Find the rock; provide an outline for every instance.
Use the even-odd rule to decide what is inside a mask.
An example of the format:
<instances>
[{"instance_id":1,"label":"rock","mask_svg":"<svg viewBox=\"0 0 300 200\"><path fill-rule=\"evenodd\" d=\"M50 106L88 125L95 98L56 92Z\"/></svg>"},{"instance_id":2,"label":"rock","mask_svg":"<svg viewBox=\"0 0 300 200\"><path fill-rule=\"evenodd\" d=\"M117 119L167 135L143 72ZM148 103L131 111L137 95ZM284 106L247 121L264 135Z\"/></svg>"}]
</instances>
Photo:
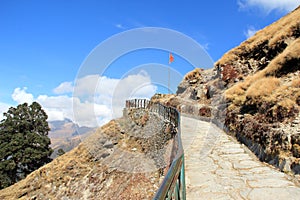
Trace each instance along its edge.
<instances>
[{"instance_id":1,"label":"rock","mask_svg":"<svg viewBox=\"0 0 300 200\"><path fill-rule=\"evenodd\" d=\"M107 141L107 139L105 138L101 138L99 141L100 144L105 144Z\"/></svg>"},{"instance_id":2,"label":"rock","mask_svg":"<svg viewBox=\"0 0 300 200\"><path fill-rule=\"evenodd\" d=\"M292 171L296 174L300 174L300 164L299 163L297 164L298 163L293 163L291 169L292 167ZM300 181L300 178L299 179Z\"/></svg>"},{"instance_id":3,"label":"rock","mask_svg":"<svg viewBox=\"0 0 300 200\"><path fill-rule=\"evenodd\" d=\"M190 88L190 97L188 98L195 100L197 99L197 91L194 89Z\"/></svg>"},{"instance_id":4,"label":"rock","mask_svg":"<svg viewBox=\"0 0 300 200\"><path fill-rule=\"evenodd\" d=\"M285 159L287 158L283 159L280 163L279 161L279 169L283 171L284 172L291 172L291 165L292 163L290 159Z\"/></svg>"},{"instance_id":5,"label":"rock","mask_svg":"<svg viewBox=\"0 0 300 200\"><path fill-rule=\"evenodd\" d=\"M195 100L196 98L196 92L194 88L191 87L187 88L181 95L180 93L181 98L189 100L191 99Z\"/></svg>"},{"instance_id":6,"label":"rock","mask_svg":"<svg viewBox=\"0 0 300 200\"><path fill-rule=\"evenodd\" d=\"M102 146L105 148L113 148L114 146L114 144L110 141L106 141L104 145Z\"/></svg>"},{"instance_id":7,"label":"rock","mask_svg":"<svg viewBox=\"0 0 300 200\"><path fill-rule=\"evenodd\" d=\"M37 198L37 196L35 195L30 198L32 200L36 200Z\"/></svg>"},{"instance_id":8,"label":"rock","mask_svg":"<svg viewBox=\"0 0 300 200\"><path fill-rule=\"evenodd\" d=\"M111 154L106 152L104 153L99 157L103 159L109 156Z\"/></svg>"},{"instance_id":9,"label":"rock","mask_svg":"<svg viewBox=\"0 0 300 200\"><path fill-rule=\"evenodd\" d=\"M67 166L68 171L69 170L71 170L75 167L71 166Z\"/></svg>"},{"instance_id":10,"label":"rock","mask_svg":"<svg viewBox=\"0 0 300 200\"><path fill-rule=\"evenodd\" d=\"M211 108L207 106L203 106L205 107L201 107L199 110L199 116L206 117L211 117Z\"/></svg>"},{"instance_id":11,"label":"rock","mask_svg":"<svg viewBox=\"0 0 300 200\"><path fill-rule=\"evenodd\" d=\"M300 104L300 96L298 96L296 100L296 102L299 106Z\"/></svg>"},{"instance_id":12,"label":"rock","mask_svg":"<svg viewBox=\"0 0 300 200\"><path fill-rule=\"evenodd\" d=\"M198 82L198 80L196 79L191 80L189 82L190 84L194 84Z\"/></svg>"},{"instance_id":13,"label":"rock","mask_svg":"<svg viewBox=\"0 0 300 200\"><path fill-rule=\"evenodd\" d=\"M202 98L205 93L206 95L206 90L201 89L203 88L198 88L197 92L195 93L197 94L196 97L197 99L201 99Z\"/></svg>"},{"instance_id":14,"label":"rock","mask_svg":"<svg viewBox=\"0 0 300 200\"><path fill-rule=\"evenodd\" d=\"M217 92L217 88L213 85L209 85L208 84L207 89L206 95L208 99L212 97L213 97L213 95Z\"/></svg>"},{"instance_id":15,"label":"rock","mask_svg":"<svg viewBox=\"0 0 300 200\"><path fill-rule=\"evenodd\" d=\"M185 93L185 90L189 87L189 83L185 81L183 81L178 85L177 89L176 94L179 95L183 93L184 91Z\"/></svg>"},{"instance_id":16,"label":"rock","mask_svg":"<svg viewBox=\"0 0 300 200\"><path fill-rule=\"evenodd\" d=\"M234 80L238 77L238 73L232 65L225 64L227 65L223 65L221 68L221 70L222 80L226 82L231 82L229 81Z\"/></svg>"},{"instance_id":17,"label":"rock","mask_svg":"<svg viewBox=\"0 0 300 200\"><path fill-rule=\"evenodd\" d=\"M295 120L291 123L296 125L300 124L300 121L299 120Z\"/></svg>"},{"instance_id":18,"label":"rock","mask_svg":"<svg viewBox=\"0 0 300 200\"><path fill-rule=\"evenodd\" d=\"M292 149L293 156L297 158L300 158L300 145L298 144L293 144Z\"/></svg>"}]
</instances>

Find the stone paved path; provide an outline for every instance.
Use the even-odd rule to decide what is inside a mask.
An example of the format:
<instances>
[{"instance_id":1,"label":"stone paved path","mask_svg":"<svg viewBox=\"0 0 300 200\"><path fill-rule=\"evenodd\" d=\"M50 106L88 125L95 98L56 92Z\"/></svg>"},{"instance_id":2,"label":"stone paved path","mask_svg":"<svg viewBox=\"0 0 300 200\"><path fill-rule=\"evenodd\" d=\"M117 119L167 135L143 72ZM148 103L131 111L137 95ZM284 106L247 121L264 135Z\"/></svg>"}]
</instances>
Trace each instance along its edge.
<instances>
[{"instance_id":1,"label":"stone paved path","mask_svg":"<svg viewBox=\"0 0 300 200\"><path fill-rule=\"evenodd\" d=\"M250 199L256 200L261 199L265 200L270 199L300 199L300 187L290 179L291 177L278 171L272 167L261 162L245 147L239 143L233 138L229 136L215 126L209 123L186 117L181 118L182 139L185 152L186 177L187 195L187 200L194 199Z\"/></svg>"}]
</instances>

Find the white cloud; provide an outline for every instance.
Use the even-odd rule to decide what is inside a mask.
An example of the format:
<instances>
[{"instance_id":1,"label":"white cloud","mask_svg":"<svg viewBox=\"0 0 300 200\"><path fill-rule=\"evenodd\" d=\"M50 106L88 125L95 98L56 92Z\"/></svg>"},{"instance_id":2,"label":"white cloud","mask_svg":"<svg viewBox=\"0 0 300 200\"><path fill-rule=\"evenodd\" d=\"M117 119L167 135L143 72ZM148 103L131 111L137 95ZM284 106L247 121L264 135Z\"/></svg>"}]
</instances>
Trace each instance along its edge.
<instances>
[{"instance_id":1,"label":"white cloud","mask_svg":"<svg viewBox=\"0 0 300 200\"><path fill-rule=\"evenodd\" d=\"M48 116L48 121L52 121L61 120L67 119L65 118L72 119L65 116L63 111L61 110L49 108L45 108L42 104L43 109L44 109Z\"/></svg>"},{"instance_id":2,"label":"white cloud","mask_svg":"<svg viewBox=\"0 0 300 200\"><path fill-rule=\"evenodd\" d=\"M244 32L244 35L248 38L252 37L257 31L253 26L249 26L251 27L248 27L247 31Z\"/></svg>"},{"instance_id":3,"label":"white cloud","mask_svg":"<svg viewBox=\"0 0 300 200\"><path fill-rule=\"evenodd\" d=\"M121 24L115 24L115 27L119 29L125 29L125 27Z\"/></svg>"},{"instance_id":4,"label":"white cloud","mask_svg":"<svg viewBox=\"0 0 300 200\"><path fill-rule=\"evenodd\" d=\"M157 87L151 83L151 79L145 71L141 71L139 74L131 75L128 76L119 81L114 90L113 89L114 92L112 98L112 104L113 116L116 117L120 117L122 114L122 107L124 107L125 101L126 99L137 98L150 98L156 93Z\"/></svg>"},{"instance_id":5,"label":"white cloud","mask_svg":"<svg viewBox=\"0 0 300 200\"><path fill-rule=\"evenodd\" d=\"M14 100L18 103L26 102L30 103L36 101L40 103L47 114L49 121L57 120L61 120L68 118L82 126L88 126L93 127L102 125L113 118L120 117L125 104L125 100L131 98L150 98L157 90L156 86L151 83L151 79L146 72L140 72L140 73L128 76L120 80L98 75L88 75L77 80L76 83L68 82L64 82L54 89L54 93L60 94L56 96L40 95L38 97L34 98L32 94L26 92L27 88L19 89L21 88L16 88L12 96ZM75 89L76 93L76 96L71 97L69 93ZM1 110L1 103L0 105L0 112Z\"/></svg>"},{"instance_id":6,"label":"white cloud","mask_svg":"<svg viewBox=\"0 0 300 200\"><path fill-rule=\"evenodd\" d=\"M80 96L89 95L93 95L98 93L103 94L112 94L116 85L118 84L119 79L108 78L108 77L97 75L88 75L86 76L81 78L77 80L76 79L75 87L74 85L75 89L76 95ZM97 89L96 87L97 85Z\"/></svg>"},{"instance_id":7,"label":"white cloud","mask_svg":"<svg viewBox=\"0 0 300 200\"><path fill-rule=\"evenodd\" d=\"M18 104L25 103L25 102L31 104L33 102L33 98L34 99L32 94L26 92L27 88L25 86L23 89L19 88L15 88L15 89L12 95L12 99L18 103Z\"/></svg>"},{"instance_id":8,"label":"white cloud","mask_svg":"<svg viewBox=\"0 0 300 200\"><path fill-rule=\"evenodd\" d=\"M93 127L102 125L106 122L112 119L112 112L110 108L107 105L101 104L94 102L81 102L78 98L74 98L73 104L74 111L73 116L73 120L77 123L81 125Z\"/></svg>"},{"instance_id":9,"label":"white cloud","mask_svg":"<svg viewBox=\"0 0 300 200\"><path fill-rule=\"evenodd\" d=\"M48 120L50 121L57 120L62 120L66 118L73 120L72 105L73 100L72 97L69 97L65 95L57 96L53 96L41 95L36 98L36 101L40 103L45 110L48 116Z\"/></svg>"},{"instance_id":10,"label":"white cloud","mask_svg":"<svg viewBox=\"0 0 300 200\"><path fill-rule=\"evenodd\" d=\"M246 9L252 7L258 7L262 9L266 12L269 13L274 10L277 10L285 12L289 12L293 10L299 6L300 4L300 0L238 0L238 4L241 10L242 9Z\"/></svg>"},{"instance_id":11,"label":"white cloud","mask_svg":"<svg viewBox=\"0 0 300 200\"><path fill-rule=\"evenodd\" d=\"M63 94L73 92L73 86L72 82L64 82L62 83L52 91L56 94Z\"/></svg>"},{"instance_id":12,"label":"white cloud","mask_svg":"<svg viewBox=\"0 0 300 200\"><path fill-rule=\"evenodd\" d=\"M0 101L0 122L3 118L3 113L8 111L8 109L12 106L10 105L5 103L1 103Z\"/></svg>"}]
</instances>

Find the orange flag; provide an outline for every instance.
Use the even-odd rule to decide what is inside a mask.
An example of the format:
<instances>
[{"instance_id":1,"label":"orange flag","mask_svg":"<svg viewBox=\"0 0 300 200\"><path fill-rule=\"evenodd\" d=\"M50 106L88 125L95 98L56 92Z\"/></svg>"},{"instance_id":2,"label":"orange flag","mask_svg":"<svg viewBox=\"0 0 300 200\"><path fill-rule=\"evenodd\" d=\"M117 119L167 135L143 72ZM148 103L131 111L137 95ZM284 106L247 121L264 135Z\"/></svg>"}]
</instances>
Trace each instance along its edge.
<instances>
[{"instance_id":1,"label":"orange flag","mask_svg":"<svg viewBox=\"0 0 300 200\"><path fill-rule=\"evenodd\" d=\"M169 64L171 64L174 60L174 58L171 52L169 55Z\"/></svg>"}]
</instances>

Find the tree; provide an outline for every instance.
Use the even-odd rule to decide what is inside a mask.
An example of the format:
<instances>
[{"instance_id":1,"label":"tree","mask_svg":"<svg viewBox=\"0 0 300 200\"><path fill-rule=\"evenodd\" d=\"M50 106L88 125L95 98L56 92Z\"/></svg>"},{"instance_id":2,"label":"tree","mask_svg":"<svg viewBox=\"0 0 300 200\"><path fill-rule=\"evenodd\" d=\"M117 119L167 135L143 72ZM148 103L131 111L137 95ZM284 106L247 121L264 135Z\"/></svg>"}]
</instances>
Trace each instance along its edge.
<instances>
[{"instance_id":1,"label":"tree","mask_svg":"<svg viewBox=\"0 0 300 200\"><path fill-rule=\"evenodd\" d=\"M26 177L26 175L37 169L47 163L51 161L50 155L53 151L50 146L50 140L48 136L50 129L47 120L48 116L42 108L37 102L33 102L30 106L26 103L18 105L16 108L12 107L5 113L3 114L5 119L2 120L0 124L0 189L8 186Z\"/></svg>"},{"instance_id":2,"label":"tree","mask_svg":"<svg viewBox=\"0 0 300 200\"><path fill-rule=\"evenodd\" d=\"M57 150L57 155L60 156L66 153L65 152L64 150L60 148L60 149Z\"/></svg>"}]
</instances>

